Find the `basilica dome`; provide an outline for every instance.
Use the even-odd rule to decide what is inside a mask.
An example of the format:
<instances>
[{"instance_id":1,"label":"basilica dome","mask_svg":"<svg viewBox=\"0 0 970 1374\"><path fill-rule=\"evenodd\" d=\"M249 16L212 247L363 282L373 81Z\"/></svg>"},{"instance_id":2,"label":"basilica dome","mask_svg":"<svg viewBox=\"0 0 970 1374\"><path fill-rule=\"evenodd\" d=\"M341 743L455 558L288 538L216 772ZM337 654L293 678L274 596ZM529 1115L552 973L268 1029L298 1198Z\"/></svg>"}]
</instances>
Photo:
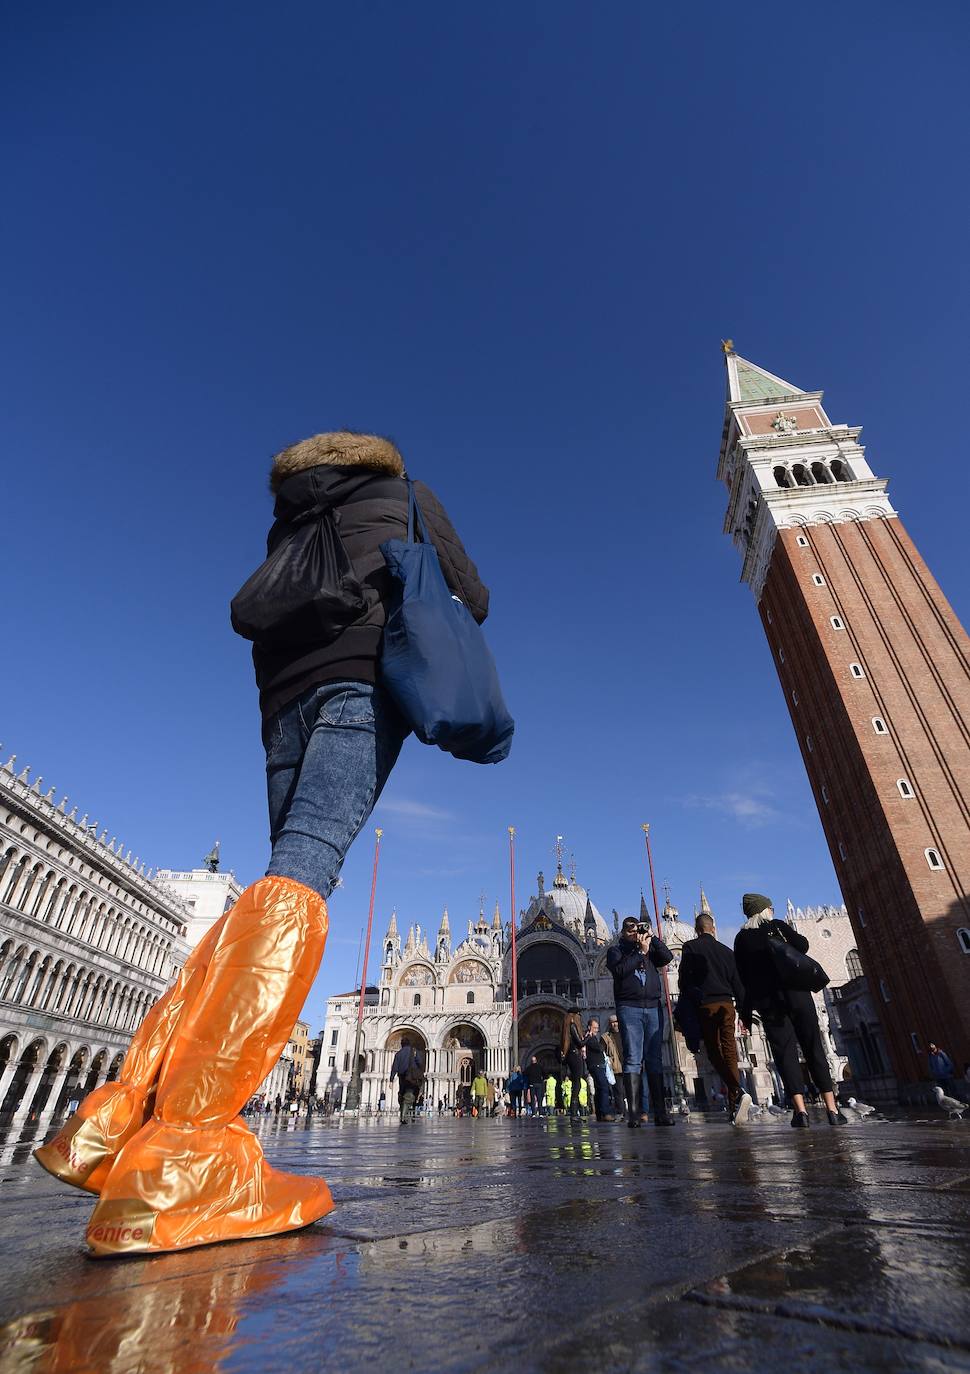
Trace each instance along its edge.
<instances>
[{"instance_id":1,"label":"basilica dome","mask_svg":"<svg viewBox=\"0 0 970 1374\"><path fill-rule=\"evenodd\" d=\"M544 914L554 922L562 925L581 942L585 942L587 924L591 923L597 942L608 942L611 938L611 932L605 920L590 899L587 890L576 882L574 874L568 880L559 866L550 891L545 891L541 873L539 877L539 894L533 897L522 924L527 927L539 914Z\"/></svg>"}]
</instances>

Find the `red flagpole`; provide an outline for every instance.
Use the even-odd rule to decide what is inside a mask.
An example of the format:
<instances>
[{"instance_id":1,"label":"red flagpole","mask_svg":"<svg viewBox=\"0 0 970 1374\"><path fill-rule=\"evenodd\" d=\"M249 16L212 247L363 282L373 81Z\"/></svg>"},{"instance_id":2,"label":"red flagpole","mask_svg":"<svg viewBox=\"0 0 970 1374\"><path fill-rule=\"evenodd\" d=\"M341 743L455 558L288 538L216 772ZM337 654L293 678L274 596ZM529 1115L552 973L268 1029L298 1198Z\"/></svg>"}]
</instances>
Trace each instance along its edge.
<instances>
[{"instance_id":1,"label":"red flagpole","mask_svg":"<svg viewBox=\"0 0 970 1374\"><path fill-rule=\"evenodd\" d=\"M673 1011L667 969L660 969L664 989L668 1020L671 1049L679 1088L683 1091L676 1033L673 1022ZM663 930L661 924L650 841L650 827L648 823L641 826L644 833L650 880L658 938L663 940Z\"/></svg>"},{"instance_id":2,"label":"red flagpole","mask_svg":"<svg viewBox=\"0 0 970 1374\"><path fill-rule=\"evenodd\" d=\"M362 1026L365 1006L366 977L375 903L377 876L381 837L384 832L379 828L375 830L376 839L368 919L361 980L358 1020L358 1024Z\"/></svg>"},{"instance_id":3,"label":"red flagpole","mask_svg":"<svg viewBox=\"0 0 970 1374\"><path fill-rule=\"evenodd\" d=\"M383 831L379 827L375 832L376 838L369 911L360 988L360 994L351 1082L348 1090L347 1103L348 1108L359 1110L361 1095L360 1053L363 1028L366 988L366 976L374 913L380 844Z\"/></svg>"},{"instance_id":4,"label":"red flagpole","mask_svg":"<svg viewBox=\"0 0 970 1374\"><path fill-rule=\"evenodd\" d=\"M509 1069L517 1069L519 1056L518 1033L517 957L516 935L515 876L515 826L509 826L510 892L511 920L511 984L512 1016L513 1020L512 1033L513 1062Z\"/></svg>"}]
</instances>

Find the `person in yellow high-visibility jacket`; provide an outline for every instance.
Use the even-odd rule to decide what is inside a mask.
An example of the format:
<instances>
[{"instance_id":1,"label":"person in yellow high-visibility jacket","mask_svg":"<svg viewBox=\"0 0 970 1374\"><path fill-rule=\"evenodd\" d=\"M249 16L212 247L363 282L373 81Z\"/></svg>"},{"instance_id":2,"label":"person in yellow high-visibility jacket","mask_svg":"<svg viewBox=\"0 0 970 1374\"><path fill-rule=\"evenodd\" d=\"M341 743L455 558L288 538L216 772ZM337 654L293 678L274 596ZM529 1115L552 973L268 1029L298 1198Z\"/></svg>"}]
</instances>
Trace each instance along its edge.
<instances>
[{"instance_id":1,"label":"person in yellow high-visibility jacket","mask_svg":"<svg viewBox=\"0 0 970 1374\"><path fill-rule=\"evenodd\" d=\"M580 1079L578 1098L580 1113L582 1116L588 1115L589 1105L589 1098L587 1081L585 1077Z\"/></svg>"},{"instance_id":2,"label":"person in yellow high-visibility jacket","mask_svg":"<svg viewBox=\"0 0 970 1374\"><path fill-rule=\"evenodd\" d=\"M556 1101L557 1079L552 1073L546 1078L545 1093L545 1105L546 1115L551 1115L555 1114L556 1108Z\"/></svg>"},{"instance_id":3,"label":"person in yellow high-visibility jacket","mask_svg":"<svg viewBox=\"0 0 970 1374\"><path fill-rule=\"evenodd\" d=\"M570 1111L572 1096L572 1085L570 1079L567 1078L562 1081L562 1100L564 1108L567 1113Z\"/></svg>"}]
</instances>

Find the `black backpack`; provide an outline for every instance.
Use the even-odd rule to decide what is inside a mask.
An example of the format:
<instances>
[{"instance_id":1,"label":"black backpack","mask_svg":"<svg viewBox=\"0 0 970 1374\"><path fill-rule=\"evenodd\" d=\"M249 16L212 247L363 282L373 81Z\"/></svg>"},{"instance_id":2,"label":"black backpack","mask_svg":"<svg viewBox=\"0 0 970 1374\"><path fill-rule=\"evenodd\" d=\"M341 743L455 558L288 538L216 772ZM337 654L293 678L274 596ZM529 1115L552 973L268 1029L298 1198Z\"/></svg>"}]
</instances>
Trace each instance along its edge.
<instances>
[{"instance_id":1,"label":"black backpack","mask_svg":"<svg viewBox=\"0 0 970 1374\"><path fill-rule=\"evenodd\" d=\"M239 590L231 602L231 624L239 635L271 651L304 644L325 646L367 610L364 595L338 531L339 513L330 506L316 506L298 516L264 561Z\"/></svg>"}]
</instances>

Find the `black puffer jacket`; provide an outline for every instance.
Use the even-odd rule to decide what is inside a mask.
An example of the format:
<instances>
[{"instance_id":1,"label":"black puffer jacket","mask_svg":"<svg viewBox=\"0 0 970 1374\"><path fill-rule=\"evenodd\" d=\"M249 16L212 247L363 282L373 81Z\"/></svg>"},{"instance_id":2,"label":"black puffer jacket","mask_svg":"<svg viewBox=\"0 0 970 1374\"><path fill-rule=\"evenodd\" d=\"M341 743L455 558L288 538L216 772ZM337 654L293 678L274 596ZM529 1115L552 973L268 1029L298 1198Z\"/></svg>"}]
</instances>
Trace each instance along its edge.
<instances>
[{"instance_id":1,"label":"black puffer jacket","mask_svg":"<svg viewBox=\"0 0 970 1374\"><path fill-rule=\"evenodd\" d=\"M376 682L390 578L379 545L387 539L407 537L407 489L402 460L393 445L375 435L323 434L285 451L275 458L271 484L276 493L275 520L268 537L268 552L286 535L290 520L314 505L332 505L337 511L340 536L365 594L367 611L329 644L302 646L269 653L254 645L253 656L263 718L271 717L290 701L323 682L343 680ZM487 617L489 595L441 504L427 486L415 481L415 495L449 587L463 601L479 624Z\"/></svg>"},{"instance_id":2,"label":"black puffer jacket","mask_svg":"<svg viewBox=\"0 0 970 1374\"><path fill-rule=\"evenodd\" d=\"M671 962L674 956L667 946L657 937L652 937L648 956L644 955L635 941L629 941L621 937L607 952L607 965L613 977L614 985L614 1001L616 1005L627 1004L645 1007L653 1007L659 1004L662 993L662 986L658 970ZM638 970L644 973L643 981L637 976Z\"/></svg>"},{"instance_id":3,"label":"black puffer jacket","mask_svg":"<svg viewBox=\"0 0 970 1374\"><path fill-rule=\"evenodd\" d=\"M753 1010L771 1015L783 1014L793 1005L811 1003L811 994L784 989L780 983L770 951L770 941L779 939L794 946L800 953L808 953L809 941L786 922L773 919L757 926L743 927L735 937L734 950L738 973L744 986L746 995L741 1008L743 1020L750 1025Z\"/></svg>"}]
</instances>

